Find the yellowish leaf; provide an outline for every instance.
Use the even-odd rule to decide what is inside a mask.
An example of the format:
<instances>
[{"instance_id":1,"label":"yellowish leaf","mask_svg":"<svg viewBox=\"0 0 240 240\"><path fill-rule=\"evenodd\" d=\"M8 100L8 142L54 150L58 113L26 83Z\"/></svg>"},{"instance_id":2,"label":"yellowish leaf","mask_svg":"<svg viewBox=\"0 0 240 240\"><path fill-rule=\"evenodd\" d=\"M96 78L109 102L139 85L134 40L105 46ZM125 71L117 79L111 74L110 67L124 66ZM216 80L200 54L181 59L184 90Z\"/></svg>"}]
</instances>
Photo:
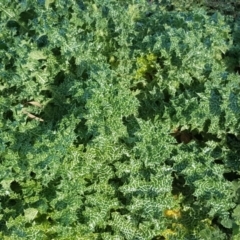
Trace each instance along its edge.
<instances>
[{"instance_id":1,"label":"yellowish leaf","mask_svg":"<svg viewBox=\"0 0 240 240\"><path fill-rule=\"evenodd\" d=\"M30 52L29 56L30 58L35 60L46 59L46 57L43 53L42 51L36 50L31 52Z\"/></svg>"},{"instance_id":2,"label":"yellowish leaf","mask_svg":"<svg viewBox=\"0 0 240 240\"><path fill-rule=\"evenodd\" d=\"M24 215L27 221L31 221L36 218L37 214L38 214L38 210L34 208L29 208L24 210Z\"/></svg>"},{"instance_id":3,"label":"yellowish leaf","mask_svg":"<svg viewBox=\"0 0 240 240\"><path fill-rule=\"evenodd\" d=\"M55 0L45 0L45 8L48 9L50 4L53 3L54 3Z\"/></svg>"}]
</instances>

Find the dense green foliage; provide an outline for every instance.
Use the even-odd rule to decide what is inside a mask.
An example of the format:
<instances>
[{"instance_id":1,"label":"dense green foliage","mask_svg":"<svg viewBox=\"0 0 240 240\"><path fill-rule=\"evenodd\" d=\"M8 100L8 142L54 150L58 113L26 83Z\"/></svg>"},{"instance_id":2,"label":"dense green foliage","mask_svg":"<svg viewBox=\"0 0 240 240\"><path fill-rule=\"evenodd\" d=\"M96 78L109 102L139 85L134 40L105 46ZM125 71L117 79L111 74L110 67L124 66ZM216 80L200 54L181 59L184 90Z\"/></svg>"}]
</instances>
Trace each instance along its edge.
<instances>
[{"instance_id":1,"label":"dense green foliage","mask_svg":"<svg viewBox=\"0 0 240 240\"><path fill-rule=\"evenodd\" d=\"M229 18L216 11L208 12L202 8L188 10L171 5L166 1L118 0L22 0L16 1L3 0L0 4L0 108L1 114L0 127L0 238L5 240L30 239L99 239L155 240L164 239L240 239L240 101L239 97L240 87L239 75L240 63L240 25L237 16Z\"/></svg>"}]
</instances>

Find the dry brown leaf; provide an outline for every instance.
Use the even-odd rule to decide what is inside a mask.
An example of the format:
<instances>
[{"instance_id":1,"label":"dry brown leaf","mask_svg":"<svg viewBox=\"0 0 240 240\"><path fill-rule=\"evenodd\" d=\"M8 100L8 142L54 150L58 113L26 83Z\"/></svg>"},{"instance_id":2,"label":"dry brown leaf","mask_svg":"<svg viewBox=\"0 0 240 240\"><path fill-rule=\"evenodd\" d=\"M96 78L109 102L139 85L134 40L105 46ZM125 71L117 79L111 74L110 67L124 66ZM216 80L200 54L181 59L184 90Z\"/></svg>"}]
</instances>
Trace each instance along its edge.
<instances>
[{"instance_id":1,"label":"dry brown leaf","mask_svg":"<svg viewBox=\"0 0 240 240\"><path fill-rule=\"evenodd\" d=\"M38 102L34 101L32 101L28 102L28 103L34 106L40 107L41 109L42 105Z\"/></svg>"},{"instance_id":2,"label":"dry brown leaf","mask_svg":"<svg viewBox=\"0 0 240 240\"><path fill-rule=\"evenodd\" d=\"M25 110L21 111L25 114L27 114L28 117L36 120L41 121L43 122L44 120L30 113Z\"/></svg>"}]
</instances>

